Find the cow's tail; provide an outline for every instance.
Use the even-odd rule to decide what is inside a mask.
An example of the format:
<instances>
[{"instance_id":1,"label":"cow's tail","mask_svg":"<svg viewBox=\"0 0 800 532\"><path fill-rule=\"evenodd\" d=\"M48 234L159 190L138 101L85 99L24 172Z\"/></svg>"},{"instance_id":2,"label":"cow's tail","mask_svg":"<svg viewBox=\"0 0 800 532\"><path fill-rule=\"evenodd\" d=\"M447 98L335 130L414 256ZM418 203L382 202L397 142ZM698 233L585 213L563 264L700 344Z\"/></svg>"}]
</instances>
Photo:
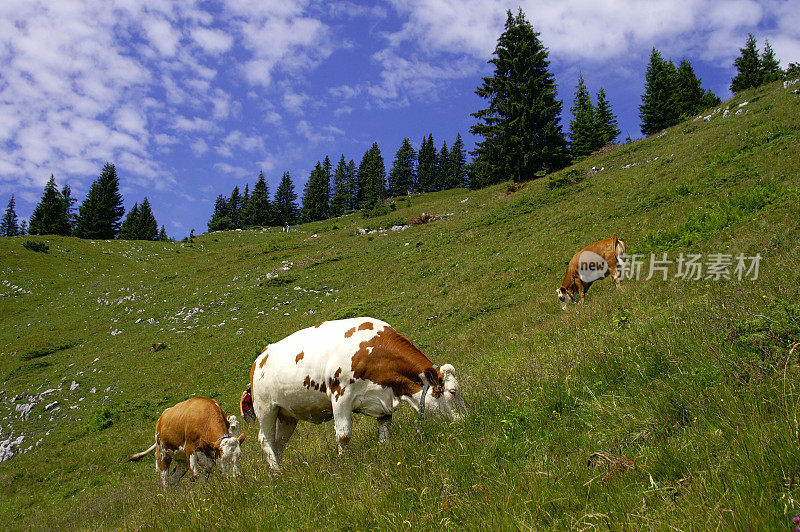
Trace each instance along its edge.
<instances>
[{"instance_id":1,"label":"cow's tail","mask_svg":"<svg viewBox=\"0 0 800 532\"><path fill-rule=\"evenodd\" d=\"M125 461L127 462L136 461L142 458L150 453L155 449L157 444L155 442L151 447L146 450L142 452L130 455Z\"/></svg>"}]
</instances>

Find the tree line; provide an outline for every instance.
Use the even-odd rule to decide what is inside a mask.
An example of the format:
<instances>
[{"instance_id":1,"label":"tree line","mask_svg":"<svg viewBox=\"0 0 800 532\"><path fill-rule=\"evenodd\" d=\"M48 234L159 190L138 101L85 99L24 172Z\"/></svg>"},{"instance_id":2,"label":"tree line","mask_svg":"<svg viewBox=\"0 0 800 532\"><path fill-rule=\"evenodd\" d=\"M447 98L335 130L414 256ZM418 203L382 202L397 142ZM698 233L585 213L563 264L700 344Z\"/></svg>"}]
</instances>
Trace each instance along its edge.
<instances>
[{"instance_id":1,"label":"tree line","mask_svg":"<svg viewBox=\"0 0 800 532\"><path fill-rule=\"evenodd\" d=\"M532 179L561 168L617 141L620 135L619 123L603 88L598 89L593 102L582 73L578 77L567 135L561 129L562 102L557 97L555 78L549 70L548 53L521 8L515 16L509 9L505 26L489 62L494 68L492 75L483 78L475 93L487 102L487 107L471 114L477 121L469 130L480 139L467 162L460 133L450 147L445 141L437 151L432 134L424 137L418 149L405 137L388 172L377 142L366 151L358 165L342 155L335 168L328 156L314 165L303 191L300 205L289 172L285 172L272 199L262 172L251 191L246 184L243 194L237 185L229 197L218 195L208 227L210 231L313 221L334 217L361 208L366 215L384 212L386 199L458 187L479 188L510 180L518 182ZM158 235L153 232L156 224L147 198L134 206L124 223L119 223L124 212L113 165L107 164L76 215L68 184L59 191L52 177L27 226L17 221L13 194L0 225L0 234L72 234L86 238L167 239L163 227ZM639 107L640 129L645 136L654 133L721 103L719 97L703 87L689 60L683 57L677 66L653 47L645 74L645 84ZM730 90L735 93L791 75L800 75L800 64L792 62L784 73L768 41L759 56L755 37L751 33L734 64L738 74L731 81Z\"/></svg>"},{"instance_id":2,"label":"tree line","mask_svg":"<svg viewBox=\"0 0 800 532\"><path fill-rule=\"evenodd\" d=\"M445 140L437 150L432 133L422 139L419 150L415 149L409 138L404 138L388 173L379 145L375 142L363 155L358 166L352 158L348 162L342 153L335 169L329 156L316 163L307 180L300 203L289 173L284 173L274 198L270 200L268 187L262 171L251 192L247 183L243 194L237 184L229 196L218 195L208 227L209 231L312 222L342 215L360 208L366 215L382 213L383 203L388 199L423 192L431 192L469 185L464 144L459 133L449 148Z\"/></svg>"},{"instance_id":3,"label":"tree line","mask_svg":"<svg viewBox=\"0 0 800 532\"><path fill-rule=\"evenodd\" d=\"M0 236L47 235L75 236L88 239L169 240L162 224L160 232L147 196L142 200L141 204L137 202L124 219L125 211L122 197L119 191L119 181L114 163L106 163L98 177L94 180L84 200L76 211L77 198L73 197L70 186L66 184L59 191L52 173L45 186L40 200L34 209L27 224L24 220L20 223L15 210L15 197L12 195L0 224Z\"/></svg>"}]
</instances>

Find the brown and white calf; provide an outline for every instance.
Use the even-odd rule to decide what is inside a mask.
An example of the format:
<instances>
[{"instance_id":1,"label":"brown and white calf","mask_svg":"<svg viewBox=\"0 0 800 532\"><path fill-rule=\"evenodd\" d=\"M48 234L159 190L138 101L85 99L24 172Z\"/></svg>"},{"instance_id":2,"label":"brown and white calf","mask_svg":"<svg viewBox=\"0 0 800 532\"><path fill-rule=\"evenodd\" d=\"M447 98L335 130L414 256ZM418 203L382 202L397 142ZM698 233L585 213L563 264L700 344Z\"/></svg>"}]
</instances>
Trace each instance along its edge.
<instances>
[{"instance_id":1,"label":"brown and white calf","mask_svg":"<svg viewBox=\"0 0 800 532\"><path fill-rule=\"evenodd\" d=\"M286 444L294 431L298 420L320 423L333 419L340 455L352 436L351 419L354 412L377 418L379 441L388 438L391 417L402 401L409 403L419 414L432 413L458 420L466 411L453 365L436 366L407 339L386 323L377 319L363 317L330 321L294 333L280 341L270 345L256 359L251 368L251 388L242 395L241 412L245 419L255 416L260 424L259 441L272 469L277 470Z\"/></svg>"},{"instance_id":2,"label":"brown and white calf","mask_svg":"<svg viewBox=\"0 0 800 532\"><path fill-rule=\"evenodd\" d=\"M568 266L561 286L557 291L562 310L566 308L567 304L576 298L576 293L582 303L586 293L593 282L605 278L610 274L619 289L620 285L620 268L624 267L626 247L624 242L616 237L611 237L587 246L573 256Z\"/></svg>"},{"instance_id":3,"label":"brown and white calf","mask_svg":"<svg viewBox=\"0 0 800 532\"><path fill-rule=\"evenodd\" d=\"M246 437L245 433L238 433L238 422L235 416L226 416L217 402L213 399L201 397L194 397L166 409L156 423L154 444L147 450L130 456L127 461L138 460L155 450L155 466L164 485L176 482L188 471L196 478L199 469L204 469L207 477L215 464L225 476L239 475L238 461L241 453L240 445ZM173 460L177 463L174 471L170 475L169 470Z\"/></svg>"}]
</instances>

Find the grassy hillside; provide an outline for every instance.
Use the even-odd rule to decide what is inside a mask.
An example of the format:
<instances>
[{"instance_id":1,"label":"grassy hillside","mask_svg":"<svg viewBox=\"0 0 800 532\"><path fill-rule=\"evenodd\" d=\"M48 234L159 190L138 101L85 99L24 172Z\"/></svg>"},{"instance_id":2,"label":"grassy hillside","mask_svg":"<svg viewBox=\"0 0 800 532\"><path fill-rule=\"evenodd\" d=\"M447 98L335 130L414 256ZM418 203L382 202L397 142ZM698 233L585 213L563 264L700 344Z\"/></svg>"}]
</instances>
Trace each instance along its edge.
<instances>
[{"instance_id":1,"label":"grassy hillside","mask_svg":"<svg viewBox=\"0 0 800 532\"><path fill-rule=\"evenodd\" d=\"M799 348L790 356L791 345L800 339L800 175L800 98L777 84L742 94L722 106L743 112L683 123L651 137L592 157L508 196L503 185L478 191L454 190L400 200L386 217L363 220L358 214L302 226L287 235L277 229L206 234L184 243L97 242L55 237L0 238L0 433L2 439L24 437L16 456L0 464L0 520L5 528L107 528L266 529L468 528L583 529L598 527L787 529L800 510ZM371 315L393 324L437 363L455 364L470 413L467 422L418 424L407 405L396 414L392 441L378 445L374 420L357 416L349 455L337 459L332 425L300 424L287 450L282 474L270 476L257 443L257 426L245 426L243 479L190 484L163 493L149 458L138 464L120 463L126 455L149 447L155 420L164 408L193 395L209 395L234 412L252 361L266 344L321 320ZM762 255L758 280L631 280L618 292L609 279L594 285L585 303L561 312L555 293L571 255L585 245L614 234L624 238L631 253L701 254ZM399 231L358 232L392 225L423 212L441 215L441 220ZM47 243L47 253L25 249L26 240Z\"/></svg>"}]
</instances>

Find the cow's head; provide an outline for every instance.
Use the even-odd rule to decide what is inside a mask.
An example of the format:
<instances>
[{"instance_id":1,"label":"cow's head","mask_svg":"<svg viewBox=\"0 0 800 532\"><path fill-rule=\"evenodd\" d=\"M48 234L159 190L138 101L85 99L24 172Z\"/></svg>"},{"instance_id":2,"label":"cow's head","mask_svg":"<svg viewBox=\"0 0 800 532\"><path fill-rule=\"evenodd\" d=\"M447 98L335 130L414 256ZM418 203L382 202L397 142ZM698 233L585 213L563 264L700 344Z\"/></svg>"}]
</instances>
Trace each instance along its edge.
<instances>
[{"instance_id":1,"label":"cow's head","mask_svg":"<svg viewBox=\"0 0 800 532\"><path fill-rule=\"evenodd\" d=\"M565 310L568 304L573 301L573 297L565 288L561 287L561 288L557 289L557 294L562 310Z\"/></svg>"},{"instance_id":2,"label":"cow's head","mask_svg":"<svg viewBox=\"0 0 800 532\"><path fill-rule=\"evenodd\" d=\"M240 401L240 413L244 421L250 423L254 422L256 418L253 405L252 397L251 388L249 388L243 392Z\"/></svg>"},{"instance_id":3,"label":"cow's head","mask_svg":"<svg viewBox=\"0 0 800 532\"><path fill-rule=\"evenodd\" d=\"M437 369L429 368L424 374L431 387L431 391L426 400L426 413L431 412L456 421L461 420L467 413L460 386L456 378L454 367L450 364L446 364Z\"/></svg>"},{"instance_id":4,"label":"cow's head","mask_svg":"<svg viewBox=\"0 0 800 532\"><path fill-rule=\"evenodd\" d=\"M241 443L246 439L246 433L242 432L236 437L230 436L222 438L213 444L215 461L217 466L223 475L230 476L235 476L240 474L238 463L241 453Z\"/></svg>"}]
</instances>

